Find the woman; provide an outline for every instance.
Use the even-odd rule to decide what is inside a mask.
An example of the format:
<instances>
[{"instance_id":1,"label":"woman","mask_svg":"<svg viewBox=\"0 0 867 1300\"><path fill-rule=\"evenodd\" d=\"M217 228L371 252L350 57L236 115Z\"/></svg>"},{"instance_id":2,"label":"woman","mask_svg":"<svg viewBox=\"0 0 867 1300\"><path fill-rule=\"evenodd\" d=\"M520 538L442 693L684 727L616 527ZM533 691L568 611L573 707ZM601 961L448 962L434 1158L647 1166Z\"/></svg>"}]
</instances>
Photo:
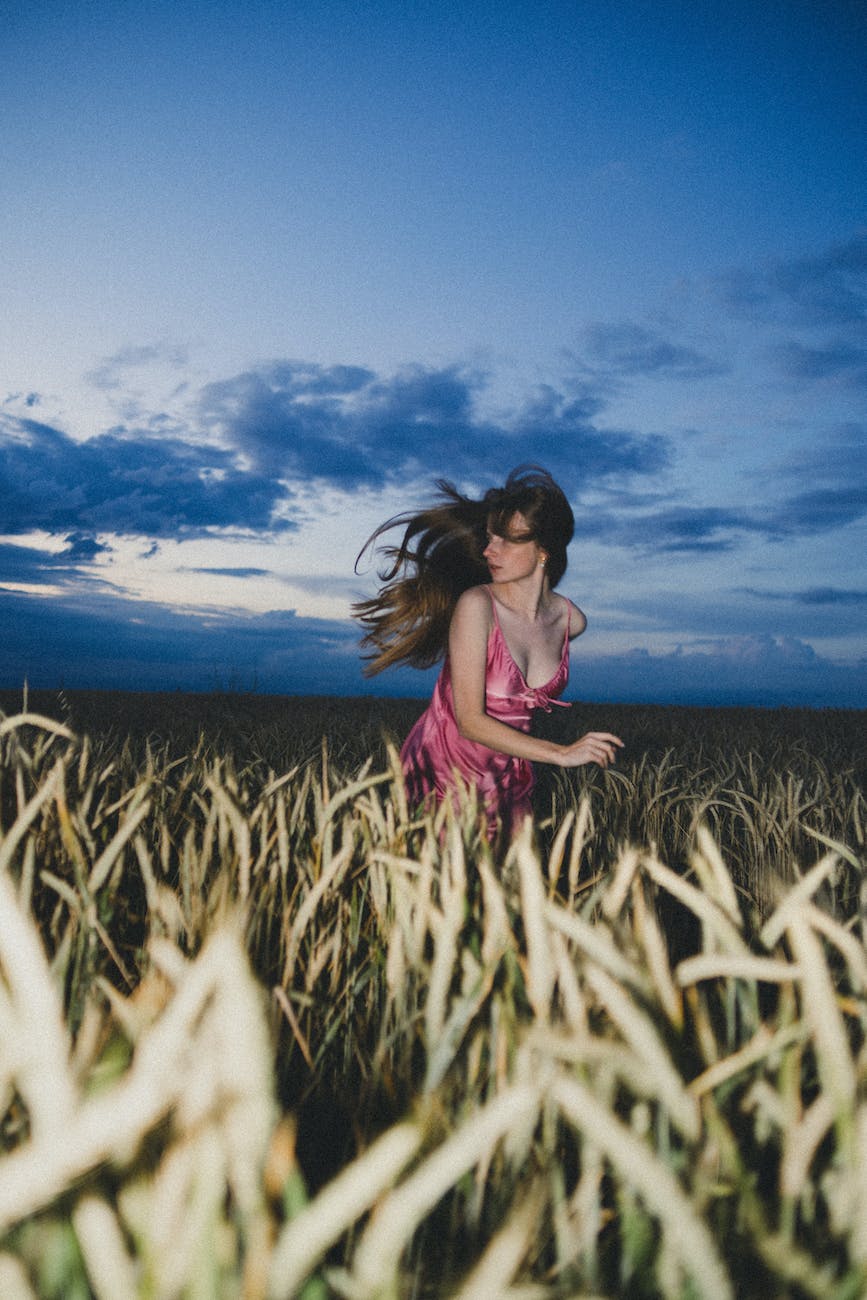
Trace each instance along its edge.
<instances>
[{"instance_id":1,"label":"woman","mask_svg":"<svg viewBox=\"0 0 867 1300\"><path fill-rule=\"evenodd\" d=\"M530 811L536 761L571 768L592 762L608 767L623 741L608 732L591 732L566 745L529 735L534 709L552 710L568 681L569 641L584 632L587 619L578 607L554 590L566 568L566 549L574 531L574 517L564 494L547 472L533 465L513 470L503 487L489 490L479 502L461 495L452 485L440 481L441 503L426 511L394 517L374 533L361 554L391 528L404 527L402 543L385 551L392 561L377 597L356 603L355 611L366 630L361 644L370 649L368 675L402 662L426 668L446 657L430 703L407 737L400 754L411 799L445 798L451 790L476 786L484 803L491 837L500 824L511 830Z\"/></svg>"}]
</instances>

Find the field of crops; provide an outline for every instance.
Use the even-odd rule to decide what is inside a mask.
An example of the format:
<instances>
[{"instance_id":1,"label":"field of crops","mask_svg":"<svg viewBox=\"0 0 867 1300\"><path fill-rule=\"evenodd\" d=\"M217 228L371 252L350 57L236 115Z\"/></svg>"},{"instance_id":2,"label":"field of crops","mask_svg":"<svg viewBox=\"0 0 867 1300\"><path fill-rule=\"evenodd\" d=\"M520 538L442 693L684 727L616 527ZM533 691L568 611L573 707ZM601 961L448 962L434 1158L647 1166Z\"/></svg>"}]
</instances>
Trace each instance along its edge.
<instances>
[{"instance_id":1,"label":"field of crops","mask_svg":"<svg viewBox=\"0 0 867 1300\"><path fill-rule=\"evenodd\" d=\"M0 697L0 1297L118 1300L140 1297L462 1298L527 1300L584 1297L856 1300L867 1292L867 1027L865 715L853 712L577 707L542 724L617 730L628 746L615 771L541 772L534 821L510 844L487 845L472 801L425 816L407 807L393 748L423 705L417 701L36 693Z\"/></svg>"}]
</instances>

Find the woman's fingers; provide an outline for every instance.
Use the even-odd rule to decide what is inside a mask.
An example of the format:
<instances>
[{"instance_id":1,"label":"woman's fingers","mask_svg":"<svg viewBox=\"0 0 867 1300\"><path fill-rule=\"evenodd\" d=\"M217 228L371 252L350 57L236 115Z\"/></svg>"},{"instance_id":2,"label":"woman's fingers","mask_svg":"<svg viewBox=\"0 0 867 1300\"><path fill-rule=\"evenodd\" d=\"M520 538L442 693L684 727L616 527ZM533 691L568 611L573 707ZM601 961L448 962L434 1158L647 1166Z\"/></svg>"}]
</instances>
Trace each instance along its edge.
<instances>
[{"instance_id":1,"label":"woman's fingers","mask_svg":"<svg viewBox=\"0 0 867 1300\"><path fill-rule=\"evenodd\" d=\"M623 747L624 743L619 737L611 733L603 732L591 732L586 735L597 741L604 742L614 747Z\"/></svg>"},{"instance_id":2,"label":"woman's fingers","mask_svg":"<svg viewBox=\"0 0 867 1300\"><path fill-rule=\"evenodd\" d=\"M624 742L617 736L612 733L602 732L588 732L571 747L570 756L576 766L590 762L594 762L604 767L615 761L617 749L623 747Z\"/></svg>"},{"instance_id":3,"label":"woman's fingers","mask_svg":"<svg viewBox=\"0 0 867 1300\"><path fill-rule=\"evenodd\" d=\"M617 748L623 748L623 743L618 736L604 732L601 733L593 732L588 734L583 738L588 744L588 748L593 760L604 765L615 761Z\"/></svg>"}]
</instances>

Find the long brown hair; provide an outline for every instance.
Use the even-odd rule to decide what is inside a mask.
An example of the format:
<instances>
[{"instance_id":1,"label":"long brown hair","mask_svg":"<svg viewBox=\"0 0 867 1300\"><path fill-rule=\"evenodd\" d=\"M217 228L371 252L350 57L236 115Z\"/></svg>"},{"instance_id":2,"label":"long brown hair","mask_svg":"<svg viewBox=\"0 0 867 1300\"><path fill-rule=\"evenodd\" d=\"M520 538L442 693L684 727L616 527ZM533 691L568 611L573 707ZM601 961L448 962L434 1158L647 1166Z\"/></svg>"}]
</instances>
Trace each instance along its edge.
<instances>
[{"instance_id":1,"label":"long brown hair","mask_svg":"<svg viewBox=\"0 0 867 1300\"><path fill-rule=\"evenodd\" d=\"M511 471L503 487L489 489L479 501L465 496L446 480L437 480L439 499L436 505L416 513L408 512L389 519L374 532L361 551L355 564L392 529L404 528L401 543L382 548L388 564L379 575L382 586L376 596L354 603L353 612L365 630L361 643L368 661L364 674L369 676L401 663L428 669L442 658L447 650L449 626L458 597L466 590L489 580L489 571L483 559L487 530L505 537L514 513L521 512L528 524L525 538L534 540L547 554L547 574L553 588L566 570L566 549L574 531L574 516L565 495L547 471L535 465L522 465Z\"/></svg>"}]
</instances>

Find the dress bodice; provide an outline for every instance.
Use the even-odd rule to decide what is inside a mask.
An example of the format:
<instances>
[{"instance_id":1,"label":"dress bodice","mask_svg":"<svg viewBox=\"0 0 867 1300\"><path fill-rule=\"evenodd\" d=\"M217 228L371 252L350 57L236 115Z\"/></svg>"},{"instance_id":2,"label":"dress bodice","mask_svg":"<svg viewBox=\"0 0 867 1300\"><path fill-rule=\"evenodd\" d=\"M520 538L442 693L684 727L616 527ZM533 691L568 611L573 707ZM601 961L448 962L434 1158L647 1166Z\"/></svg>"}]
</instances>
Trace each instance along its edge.
<instances>
[{"instance_id":1,"label":"dress bodice","mask_svg":"<svg viewBox=\"0 0 867 1300\"><path fill-rule=\"evenodd\" d=\"M447 656L435 685L431 703L412 728L400 752L410 798L421 800L432 794L440 799L457 786L476 787L484 803L491 835L499 822L514 823L531 810L530 797L535 779L529 761L508 755L460 735L455 716L450 660ZM490 588L486 587L492 603L493 620L486 647L485 706L488 716L525 733L530 730L533 712L538 708L550 713L554 705L568 707L558 698L568 683L570 626L567 619L560 662L552 678L542 686L530 687L508 648L498 618L496 604Z\"/></svg>"},{"instance_id":2,"label":"dress bodice","mask_svg":"<svg viewBox=\"0 0 867 1300\"><path fill-rule=\"evenodd\" d=\"M486 709L490 716L523 730L528 730L534 709L540 708L546 712L551 712L554 705L563 705L559 698L568 683L569 667L569 640L570 624L568 618L559 666L547 684L537 687L530 687L508 648L499 620L495 598L488 587L492 605L493 623L488 641L486 668Z\"/></svg>"}]
</instances>

